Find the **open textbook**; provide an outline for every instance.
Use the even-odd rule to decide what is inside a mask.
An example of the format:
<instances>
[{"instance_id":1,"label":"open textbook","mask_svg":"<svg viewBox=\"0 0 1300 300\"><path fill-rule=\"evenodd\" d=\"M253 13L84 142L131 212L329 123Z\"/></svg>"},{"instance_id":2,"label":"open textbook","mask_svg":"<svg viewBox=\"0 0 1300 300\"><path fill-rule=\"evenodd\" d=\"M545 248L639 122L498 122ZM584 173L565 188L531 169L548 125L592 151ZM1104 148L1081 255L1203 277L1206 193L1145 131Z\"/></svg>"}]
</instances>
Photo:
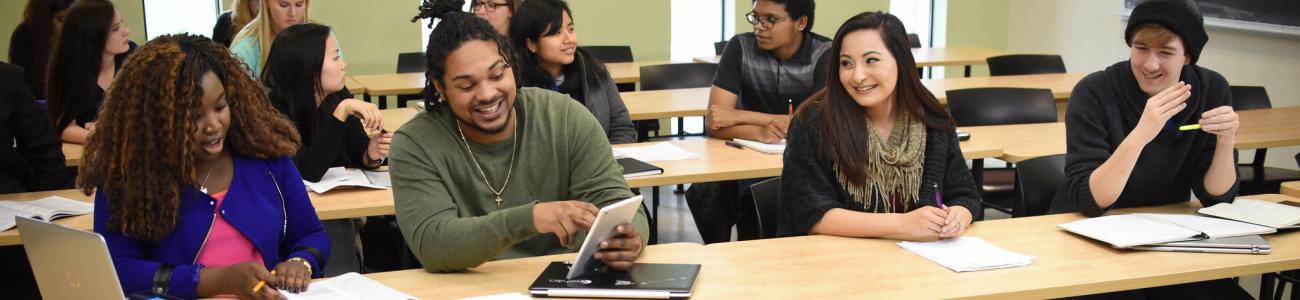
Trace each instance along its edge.
<instances>
[{"instance_id":1,"label":"open textbook","mask_svg":"<svg viewBox=\"0 0 1300 300\"><path fill-rule=\"evenodd\" d=\"M346 169L342 167L334 167L327 170L326 172L318 182L303 181L307 188L316 193L324 193L335 188L346 186L385 189L391 187L391 180L388 172L367 171L356 169Z\"/></svg>"},{"instance_id":2,"label":"open textbook","mask_svg":"<svg viewBox=\"0 0 1300 300\"><path fill-rule=\"evenodd\" d=\"M1085 219L1058 225L1058 227L1073 233L1108 243L1118 248L1124 248L1170 242L1265 234L1277 232L1272 228L1237 221L1192 215L1135 213L1137 214L1114 215Z\"/></svg>"},{"instance_id":3,"label":"open textbook","mask_svg":"<svg viewBox=\"0 0 1300 300\"><path fill-rule=\"evenodd\" d=\"M311 283L306 292L296 294L281 290L281 294L290 300L324 300L328 299L387 300L403 300L416 298L391 288L357 273L352 272Z\"/></svg>"},{"instance_id":4,"label":"open textbook","mask_svg":"<svg viewBox=\"0 0 1300 300\"><path fill-rule=\"evenodd\" d=\"M12 200L0 201L0 231L8 230L16 226L15 216L21 216L41 220L46 222L62 217L89 214L93 212L94 207L92 203L74 200L58 196L51 196L42 199L29 201L18 201Z\"/></svg>"},{"instance_id":5,"label":"open textbook","mask_svg":"<svg viewBox=\"0 0 1300 300\"><path fill-rule=\"evenodd\" d=\"M1238 199L1231 203L1220 203L1213 206L1200 209L1197 213L1228 219L1282 229L1300 229L1296 224L1300 224L1300 207L1287 204L1293 202L1285 201L1281 203L1252 199Z\"/></svg>"}]
</instances>

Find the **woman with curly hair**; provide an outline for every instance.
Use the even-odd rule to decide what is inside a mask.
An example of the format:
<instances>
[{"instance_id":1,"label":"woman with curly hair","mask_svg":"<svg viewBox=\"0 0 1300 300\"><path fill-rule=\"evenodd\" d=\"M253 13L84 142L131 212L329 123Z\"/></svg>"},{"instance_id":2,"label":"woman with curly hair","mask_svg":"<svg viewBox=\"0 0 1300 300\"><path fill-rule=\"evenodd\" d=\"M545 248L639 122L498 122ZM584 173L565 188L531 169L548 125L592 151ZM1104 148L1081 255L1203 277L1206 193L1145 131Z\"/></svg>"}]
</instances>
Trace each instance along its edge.
<instances>
[{"instance_id":1,"label":"woman with curly hair","mask_svg":"<svg viewBox=\"0 0 1300 300\"><path fill-rule=\"evenodd\" d=\"M272 107L263 91L224 47L198 35L167 35L151 40L123 67L104 104L98 133L89 137L77 185L86 193L95 192L94 230L106 239L123 290L129 293L145 290L188 298L233 294L241 298L280 298L276 290L304 291L312 276L319 275L331 246L291 159L300 140L292 124ZM263 279L272 287L253 292L253 287Z\"/></svg>"}]
</instances>

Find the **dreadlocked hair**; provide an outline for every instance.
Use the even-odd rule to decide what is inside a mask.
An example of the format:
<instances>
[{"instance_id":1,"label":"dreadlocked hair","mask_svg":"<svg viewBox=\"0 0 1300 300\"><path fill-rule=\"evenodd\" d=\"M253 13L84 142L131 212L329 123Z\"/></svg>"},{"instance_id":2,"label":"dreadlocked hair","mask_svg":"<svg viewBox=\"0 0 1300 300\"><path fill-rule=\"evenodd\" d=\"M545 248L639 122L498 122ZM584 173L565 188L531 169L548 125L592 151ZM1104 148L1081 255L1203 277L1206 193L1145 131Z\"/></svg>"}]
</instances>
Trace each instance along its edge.
<instances>
[{"instance_id":1,"label":"dreadlocked hair","mask_svg":"<svg viewBox=\"0 0 1300 300\"><path fill-rule=\"evenodd\" d=\"M223 86L231 118L225 141L230 150L241 155L261 159L291 155L297 150L300 139L293 125L272 107L263 88L245 71L246 67L223 46L199 35L178 34L155 37L128 59L118 74L113 87L106 96L95 134L88 137L77 183L84 194L91 194L97 187L109 200L108 230L145 240L159 240L170 234L178 220L182 191L185 186L197 186L195 134L204 92L200 84L202 77L212 71Z\"/></svg>"},{"instance_id":2,"label":"dreadlocked hair","mask_svg":"<svg viewBox=\"0 0 1300 300\"><path fill-rule=\"evenodd\" d=\"M458 49L466 42L477 40L492 42L498 46L498 54L505 59L507 68L511 66L514 60L507 40L486 21L470 13L460 11L465 0L423 0L418 13L410 22L415 22L421 19L440 19L437 25L429 35L425 56L426 71L425 78L425 87L422 95L424 99L426 110L435 111L446 105L446 101L441 101L440 96L431 82L436 79L439 84L444 84L443 77L445 73L446 59L451 53ZM516 81L516 89L520 83Z\"/></svg>"}]
</instances>

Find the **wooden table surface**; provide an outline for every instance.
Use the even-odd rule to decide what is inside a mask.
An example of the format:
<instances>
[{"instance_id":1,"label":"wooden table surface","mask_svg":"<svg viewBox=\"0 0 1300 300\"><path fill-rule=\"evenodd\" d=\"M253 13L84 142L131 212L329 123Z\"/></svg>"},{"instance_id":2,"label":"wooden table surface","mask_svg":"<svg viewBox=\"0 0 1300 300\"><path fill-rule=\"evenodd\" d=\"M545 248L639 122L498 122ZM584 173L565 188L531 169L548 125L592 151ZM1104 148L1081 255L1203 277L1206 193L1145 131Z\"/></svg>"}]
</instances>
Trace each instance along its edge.
<instances>
[{"instance_id":1,"label":"wooden table surface","mask_svg":"<svg viewBox=\"0 0 1300 300\"><path fill-rule=\"evenodd\" d=\"M366 93L367 89L365 85L351 77L352 76L345 76L345 85L349 91L351 93L355 95L360 95Z\"/></svg>"},{"instance_id":2,"label":"wooden table surface","mask_svg":"<svg viewBox=\"0 0 1300 300\"><path fill-rule=\"evenodd\" d=\"M1060 230L1055 225L1082 219L1080 214L1055 215L977 222L967 231L966 236L979 237L1007 250L1037 256L1034 263L1025 267L962 273L957 273L900 248L895 240L808 236L713 244L703 247L692 244L667 244L648 247L640 262L675 263L696 263L702 266L692 297L699 299L732 298L757 299L813 299L838 298L907 299L971 298L988 299L1035 299L1074 296L1272 272L1300 268L1300 234L1292 232L1264 236L1274 247L1270 255L1218 254L1123 250ZM573 254L557 255L489 262L461 273L435 274L414 270L366 274L370 278L418 298L450 298L508 293L528 294L527 288L550 261L573 261ZM1110 214L1142 212L1189 213L1200 207L1197 201L1155 207L1113 210ZM1277 201L1299 199L1282 195L1256 195L1249 198Z\"/></svg>"},{"instance_id":3,"label":"wooden table surface","mask_svg":"<svg viewBox=\"0 0 1300 300\"><path fill-rule=\"evenodd\" d=\"M946 105L947 101L946 92L950 90L973 88L996 87L1041 88L1051 90L1055 99L1062 103L1068 100L1075 85L1089 73L1056 73L1054 74L1045 74L973 77L934 79L922 79L922 83L935 95L939 102Z\"/></svg>"},{"instance_id":4,"label":"wooden table surface","mask_svg":"<svg viewBox=\"0 0 1300 300\"><path fill-rule=\"evenodd\" d=\"M975 47L944 47L942 48L913 48L912 53L918 67L941 66L978 65L985 65L987 57L1005 55L1008 54L1004 51ZM693 61L699 63L719 63L721 55L709 57L694 57Z\"/></svg>"},{"instance_id":5,"label":"wooden table surface","mask_svg":"<svg viewBox=\"0 0 1300 300\"><path fill-rule=\"evenodd\" d=\"M1246 110L1237 112L1240 124L1235 136L1236 148L1242 150L1300 145L1300 125L1296 125L1300 117L1300 106L1293 106L1289 107L1278 107L1267 109Z\"/></svg>"},{"instance_id":6,"label":"wooden table surface","mask_svg":"<svg viewBox=\"0 0 1300 300\"><path fill-rule=\"evenodd\" d=\"M1281 193L1287 195L1294 197L1300 197L1300 181L1292 181L1288 182L1281 183Z\"/></svg>"},{"instance_id":7,"label":"wooden table surface","mask_svg":"<svg viewBox=\"0 0 1300 300\"><path fill-rule=\"evenodd\" d=\"M677 89L647 91L621 92L620 96L626 105L631 120L648 120L678 117L702 116L706 114L711 87L703 88Z\"/></svg>"}]
</instances>

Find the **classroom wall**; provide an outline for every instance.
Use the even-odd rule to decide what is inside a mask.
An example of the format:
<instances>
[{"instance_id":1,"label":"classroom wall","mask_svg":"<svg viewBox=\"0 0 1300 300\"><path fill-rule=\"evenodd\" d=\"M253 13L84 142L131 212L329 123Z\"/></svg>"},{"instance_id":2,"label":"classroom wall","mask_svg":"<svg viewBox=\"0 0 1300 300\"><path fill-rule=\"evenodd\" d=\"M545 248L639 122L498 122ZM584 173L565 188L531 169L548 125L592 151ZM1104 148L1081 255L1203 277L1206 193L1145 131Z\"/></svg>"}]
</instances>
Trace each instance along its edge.
<instances>
[{"instance_id":1,"label":"classroom wall","mask_svg":"<svg viewBox=\"0 0 1300 300\"><path fill-rule=\"evenodd\" d=\"M1066 0L1050 1L1028 0L1009 0L1007 50L1016 53L1057 53L1063 56L1067 70L1079 72L1095 71L1128 58L1129 50L1123 39L1126 19L1119 15L1123 0ZM1234 85L1257 85L1266 87L1274 107L1300 106L1300 72L1300 55L1300 38L1234 30L1210 28L1208 32L1210 39L1197 64L1221 73ZM1300 147L1270 148L1266 165L1293 169L1297 168L1294 158ZM1250 161L1253 151L1242 151L1242 161Z\"/></svg>"},{"instance_id":2,"label":"classroom wall","mask_svg":"<svg viewBox=\"0 0 1300 300\"><path fill-rule=\"evenodd\" d=\"M948 5L948 11L945 47L976 47L999 50L1007 50L1009 21L1008 22L1010 1L1006 0L949 0ZM964 77L964 67L945 67L946 77ZM986 65L974 65L972 69L972 76L988 76L988 69Z\"/></svg>"},{"instance_id":3,"label":"classroom wall","mask_svg":"<svg viewBox=\"0 0 1300 300\"><path fill-rule=\"evenodd\" d=\"M410 19L418 13L418 2L414 0L408 1L317 1L312 2L310 17L316 21L331 27L343 50L345 60L348 64L347 71L349 75L380 74L395 73L397 54L407 52L423 52L420 22L411 23Z\"/></svg>"},{"instance_id":4,"label":"classroom wall","mask_svg":"<svg viewBox=\"0 0 1300 300\"><path fill-rule=\"evenodd\" d=\"M866 11L888 11L889 0L822 0L816 2L813 32L829 38L833 37L836 31L843 22L853 16ZM753 32L753 25L749 24L744 15L752 10L753 0L735 0L735 25L736 33Z\"/></svg>"},{"instance_id":5,"label":"classroom wall","mask_svg":"<svg viewBox=\"0 0 1300 300\"><path fill-rule=\"evenodd\" d=\"M0 46L0 59L9 63L9 42L14 29L22 22L22 15L28 1L18 0L0 1ZM116 0L112 2L121 15L126 26L131 30L130 39L135 42L142 45L145 43L143 0Z\"/></svg>"}]
</instances>

